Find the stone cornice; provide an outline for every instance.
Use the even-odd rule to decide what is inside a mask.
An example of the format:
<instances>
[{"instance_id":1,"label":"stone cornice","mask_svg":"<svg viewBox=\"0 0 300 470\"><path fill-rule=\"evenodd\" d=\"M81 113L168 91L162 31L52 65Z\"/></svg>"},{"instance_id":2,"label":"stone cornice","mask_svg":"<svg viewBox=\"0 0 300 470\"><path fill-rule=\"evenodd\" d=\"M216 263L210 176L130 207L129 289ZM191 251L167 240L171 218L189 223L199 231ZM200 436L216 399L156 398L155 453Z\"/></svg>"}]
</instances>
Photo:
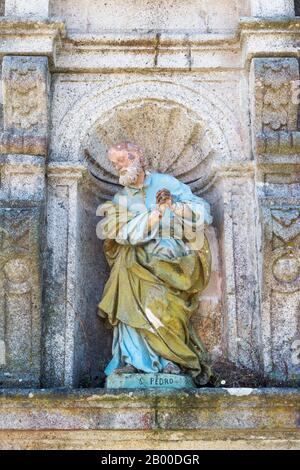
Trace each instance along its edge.
<instances>
[{"instance_id":1,"label":"stone cornice","mask_svg":"<svg viewBox=\"0 0 300 470\"><path fill-rule=\"evenodd\" d=\"M273 32L278 31L285 33L288 31L300 32L300 19L297 17L290 18L288 17L267 17L263 18L255 17L241 17L238 28L238 32L253 31L269 31Z\"/></svg>"},{"instance_id":2,"label":"stone cornice","mask_svg":"<svg viewBox=\"0 0 300 470\"><path fill-rule=\"evenodd\" d=\"M155 70L168 70L172 69L185 70L207 68L207 64L211 62L212 51L215 58L215 67L224 69L240 67L238 55L239 51L239 45L234 34L194 34L170 32L145 32L141 31L132 33L115 33L87 34L71 33L63 40L58 54L57 67L58 71L65 71L74 70L82 72L86 71L109 70L124 70L128 71L140 69Z\"/></svg>"},{"instance_id":3,"label":"stone cornice","mask_svg":"<svg viewBox=\"0 0 300 470\"><path fill-rule=\"evenodd\" d=\"M87 174L87 168L79 162L78 163L56 162L52 162L47 165L47 176L52 179L59 180L65 180L71 182L78 180Z\"/></svg>"},{"instance_id":4,"label":"stone cornice","mask_svg":"<svg viewBox=\"0 0 300 470\"><path fill-rule=\"evenodd\" d=\"M298 37L300 32L300 22L298 18L242 18L235 32L226 34L210 33L191 34L187 32L165 31L157 32L153 31L82 33L67 32L63 20L56 18L30 20L14 17L0 17L0 55L46 55L52 59L52 67L54 71L78 71L83 72L107 70L168 70L173 69L189 71L202 69L221 70L243 68L252 57L266 55L294 56L299 57Z\"/></svg>"},{"instance_id":5,"label":"stone cornice","mask_svg":"<svg viewBox=\"0 0 300 470\"><path fill-rule=\"evenodd\" d=\"M59 32L63 33L65 36L65 27L64 23L62 19L53 17L51 18L37 18L33 19L18 17L12 17L2 16L0 19L0 24L1 34L5 33L9 34L24 34L26 31L30 34L41 34L47 32L53 31L55 34Z\"/></svg>"},{"instance_id":6,"label":"stone cornice","mask_svg":"<svg viewBox=\"0 0 300 470\"><path fill-rule=\"evenodd\" d=\"M33 20L16 17L0 17L0 55L36 55L41 56L45 55L55 62L56 52L56 47L60 42L63 37L65 37L66 33L64 22L60 19L55 18L47 19L42 18Z\"/></svg>"},{"instance_id":7,"label":"stone cornice","mask_svg":"<svg viewBox=\"0 0 300 470\"><path fill-rule=\"evenodd\" d=\"M57 69L63 71L75 70L79 71L116 70L124 70L128 71L137 69L164 70L176 69L180 70L219 69L236 69L243 68L252 57L264 55L269 56L275 55L294 56L299 56L298 38L300 31L300 21L295 18L242 18L235 33L224 34L176 32L172 31L152 32L139 31L133 32L108 32L96 34L88 34L70 33L62 42L57 61Z\"/></svg>"},{"instance_id":8,"label":"stone cornice","mask_svg":"<svg viewBox=\"0 0 300 470\"><path fill-rule=\"evenodd\" d=\"M247 162L239 162L229 165L216 167L216 179L239 178L250 178L254 177L255 171L255 161L249 161Z\"/></svg>"},{"instance_id":9,"label":"stone cornice","mask_svg":"<svg viewBox=\"0 0 300 470\"><path fill-rule=\"evenodd\" d=\"M241 18L237 32L239 39L242 55L241 60L244 65L247 65L253 57L260 57L264 56L269 57L274 56L295 57L299 57L299 46L300 22L298 18L289 18L283 17L281 18Z\"/></svg>"}]
</instances>

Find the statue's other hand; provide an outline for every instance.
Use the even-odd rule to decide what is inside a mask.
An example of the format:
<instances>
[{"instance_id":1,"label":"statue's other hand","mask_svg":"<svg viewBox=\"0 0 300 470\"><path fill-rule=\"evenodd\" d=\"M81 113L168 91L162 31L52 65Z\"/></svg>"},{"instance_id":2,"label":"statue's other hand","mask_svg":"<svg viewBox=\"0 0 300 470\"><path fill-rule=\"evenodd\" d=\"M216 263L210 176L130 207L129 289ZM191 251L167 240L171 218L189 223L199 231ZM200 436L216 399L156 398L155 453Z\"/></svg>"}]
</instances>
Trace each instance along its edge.
<instances>
[{"instance_id":1,"label":"statue's other hand","mask_svg":"<svg viewBox=\"0 0 300 470\"><path fill-rule=\"evenodd\" d=\"M163 215L167 207L171 208L172 204L172 197L170 191L167 189L163 188L156 193L156 204L157 202L158 209L162 215Z\"/></svg>"},{"instance_id":2,"label":"statue's other hand","mask_svg":"<svg viewBox=\"0 0 300 470\"><path fill-rule=\"evenodd\" d=\"M156 203L159 205L163 205L165 204L171 206L172 204L172 196L169 190L164 188L163 188L156 193Z\"/></svg>"}]
</instances>

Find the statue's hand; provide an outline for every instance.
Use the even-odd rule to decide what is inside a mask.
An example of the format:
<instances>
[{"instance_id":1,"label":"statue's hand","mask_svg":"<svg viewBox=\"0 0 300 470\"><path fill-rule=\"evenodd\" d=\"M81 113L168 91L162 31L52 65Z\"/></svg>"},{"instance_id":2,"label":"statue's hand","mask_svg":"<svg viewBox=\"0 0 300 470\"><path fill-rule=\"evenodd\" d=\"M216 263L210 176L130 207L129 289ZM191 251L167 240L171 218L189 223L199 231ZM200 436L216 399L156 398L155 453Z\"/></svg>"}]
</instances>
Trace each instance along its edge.
<instances>
[{"instance_id":1,"label":"statue's hand","mask_svg":"<svg viewBox=\"0 0 300 470\"><path fill-rule=\"evenodd\" d=\"M163 214L168 206L170 209L172 205L172 196L169 190L164 188L163 188L156 193L156 202L158 206L159 211Z\"/></svg>"},{"instance_id":2,"label":"statue's hand","mask_svg":"<svg viewBox=\"0 0 300 470\"><path fill-rule=\"evenodd\" d=\"M170 199L171 204L172 202L172 198L171 194L169 190L165 188L163 188L156 193L156 202L158 205L167 203Z\"/></svg>"}]
</instances>

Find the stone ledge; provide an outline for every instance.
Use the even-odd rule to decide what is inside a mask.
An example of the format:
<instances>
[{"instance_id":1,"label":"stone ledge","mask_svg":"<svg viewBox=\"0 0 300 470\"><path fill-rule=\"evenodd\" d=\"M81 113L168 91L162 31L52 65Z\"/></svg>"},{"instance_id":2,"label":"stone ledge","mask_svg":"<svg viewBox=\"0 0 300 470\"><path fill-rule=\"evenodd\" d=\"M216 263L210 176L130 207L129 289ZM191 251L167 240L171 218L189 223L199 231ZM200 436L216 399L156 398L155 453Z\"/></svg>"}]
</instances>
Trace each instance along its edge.
<instances>
[{"instance_id":1,"label":"stone ledge","mask_svg":"<svg viewBox=\"0 0 300 470\"><path fill-rule=\"evenodd\" d=\"M167 429L171 430L190 429L231 429L279 430L300 431L300 391L296 389L253 389L249 388L215 389L204 388L192 390L171 390L165 391L152 389L132 391L127 390L123 391L98 389L84 389L80 390L58 389L37 390L33 389L14 390L0 389L0 429L71 429L136 429Z\"/></svg>"},{"instance_id":2,"label":"stone ledge","mask_svg":"<svg viewBox=\"0 0 300 470\"><path fill-rule=\"evenodd\" d=\"M14 449L218 449L300 449L300 389L204 389L168 391L154 390L123 391L96 389L68 390L69 389L28 390L0 390L0 449Z\"/></svg>"},{"instance_id":3,"label":"stone ledge","mask_svg":"<svg viewBox=\"0 0 300 470\"><path fill-rule=\"evenodd\" d=\"M191 431L167 431L163 430L157 431L111 431L103 430L55 431L51 430L39 431L0 431L0 449L11 450L135 450L186 450L300 450L300 435L292 432L281 433L255 432L248 432L216 431L212 432L195 430Z\"/></svg>"},{"instance_id":4,"label":"stone ledge","mask_svg":"<svg viewBox=\"0 0 300 470\"><path fill-rule=\"evenodd\" d=\"M239 31L248 30L254 30L258 31L263 30L271 30L280 31L284 33L288 31L299 32L300 26L300 21L299 17L293 17L279 16L277 17L241 17L238 28Z\"/></svg>"}]
</instances>

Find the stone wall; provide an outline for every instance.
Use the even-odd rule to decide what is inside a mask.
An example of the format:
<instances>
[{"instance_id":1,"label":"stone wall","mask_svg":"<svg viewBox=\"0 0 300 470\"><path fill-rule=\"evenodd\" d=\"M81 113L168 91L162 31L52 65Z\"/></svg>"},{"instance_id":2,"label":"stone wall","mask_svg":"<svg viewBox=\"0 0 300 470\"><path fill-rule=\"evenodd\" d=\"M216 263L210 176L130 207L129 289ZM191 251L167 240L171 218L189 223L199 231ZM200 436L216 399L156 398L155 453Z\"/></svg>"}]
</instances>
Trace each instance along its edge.
<instances>
[{"instance_id":1,"label":"stone wall","mask_svg":"<svg viewBox=\"0 0 300 470\"><path fill-rule=\"evenodd\" d=\"M153 30L184 31L188 34L192 32L198 33L207 32L224 32L233 31L237 25L240 16L247 16L249 12L249 0L217 0L213 2L206 0L188 0L184 2L177 0L155 0L150 2L129 0L111 0L103 2L96 0L86 0L82 3L78 0L54 0L50 2L51 15L65 17L69 32L92 33L104 31L124 31L131 32L132 30L143 31Z\"/></svg>"},{"instance_id":2,"label":"stone wall","mask_svg":"<svg viewBox=\"0 0 300 470\"><path fill-rule=\"evenodd\" d=\"M215 223L208 234L213 250L213 272L210 284L201 297L199 311L193 322L210 351L217 368L221 362L224 378L233 373L242 382L249 373L258 386L273 381L281 384L299 381L299 292L300 288L299 227L300 208L299 133L297 125L299 76L298 49L300 22L294 15L294 3L288 0L217 1L158 2L111 0L61 1L7 0L0 24L2 69L3 121L1 128L0 185L0 378L3 386L88 386L101 384L103 367L110 354L111 334L96 316L97 304L108 273L100 243L95 234L97 206L116 192L117 175L106 159L106 147L121 139L133 140L144 148L148 167L173 174L210 202Z\"/></svg>"}]
</instances>

